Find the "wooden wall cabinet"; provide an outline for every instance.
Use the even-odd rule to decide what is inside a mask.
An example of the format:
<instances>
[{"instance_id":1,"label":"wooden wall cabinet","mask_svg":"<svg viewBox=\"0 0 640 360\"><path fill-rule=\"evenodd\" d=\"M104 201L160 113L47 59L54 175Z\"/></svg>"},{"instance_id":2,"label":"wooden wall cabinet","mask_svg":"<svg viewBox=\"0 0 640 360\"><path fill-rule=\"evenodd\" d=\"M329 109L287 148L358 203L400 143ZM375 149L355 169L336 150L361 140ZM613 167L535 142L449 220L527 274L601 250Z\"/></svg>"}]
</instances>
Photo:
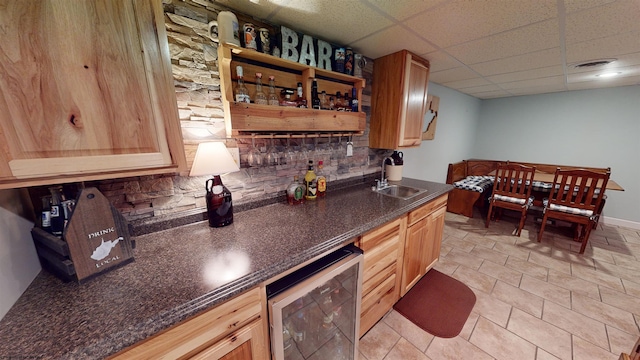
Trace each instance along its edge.
<instances>
[{"instance_id":1,"label":"wooden wall cabinet","mask_svg":"<svg viewBox=\"0 0 640 360\"><path fill-rule=\"evenodd\" d=\"M3 38L0 42L0 55L3 59L0 69L0 143L0 188L16 187L182 171L187 170L171 68L161 0L86 1L66 0L45 0L41 1L5 1L0 26L3 30Z\"/></svg>"},{"instance_id":2,"label":"wooden wall cabinet","mask_svg":"<svg viewBox=\"0 0 640 360\"><path fill-rule=\"evenodd\" d=\"M394 149L419 146L422 140L422 129L425 115L428 110L427 92L429 71L430 67L429 62L406 50L403 50L374 60L374 65L372 89L370 130L369 139L369 146L373 148Z\"/></svg>"},{"instance_id":3,"label":"wooden wall cabinet","mask_svg":"<svg viewBox=\"0 0 640 360\"><path fill-rule=\"evenodd\" d=\"M401 292L400 296L404 296L435 264L439 257L443 233L446 210L447 199L448 195L446 194L415 210L411 211L408 215L408 225L404 247L403 269L402 273Z\"/></svg>"},{"instance_id":4,"label":"wooden wall cabinet","mask_svg":"<svg viewBox=\"0 0 640 360\"><path fill-rule=\"evenodd\" d=\"M348 132L361 135L366 127L366 114L361 111L361 101L359 101L359 112L350 112L275 106L242 103L234 102L234 91L237 81L236 66L241 65L243 69L245 84L253 101L255 93L255 73L262 72L263 90L268 93L268 77L274 75L278 97L282 88L296 89L298 81L303 84L303 94L311 108L311 91L312 79L317 78L318 90L331 94L348 92L350 97L352 88L356 86L358 99L362 100L362 90L366 84L364 79L318 68L279 58L253 50L241 48L231 45L221 44L218 48L219 70L227 136L235 136L260 133Z\"/></svg>"},{"instance_id":5,"label":"wooden wall cabinet","mask_svg":"<svg viewBox=\"0 0 640 360\"><path fill-rule=\"evenodd\" d=\"M384 316L400 298L400 283L402 272L402 263L405 231L408 217L403 217L383 225L361 236L357 242L357 246L361 248L364 252L363 282L360 327L360 336L364 335L378 320Z\"/></svg>"},{"instance_id":6,"label":"wooden wall cabinet","mask_svg":"<svg viewBox=\"0 0 640 360\"><path fill-rule=\"evenodd\" d=\"M118 353L111 359L189 359L264 360L269 359L268 325L266 315L266 294L263 288L256 288L240 295L214 308L194 317L155 336Z\"/></svg>"}]
</instances>

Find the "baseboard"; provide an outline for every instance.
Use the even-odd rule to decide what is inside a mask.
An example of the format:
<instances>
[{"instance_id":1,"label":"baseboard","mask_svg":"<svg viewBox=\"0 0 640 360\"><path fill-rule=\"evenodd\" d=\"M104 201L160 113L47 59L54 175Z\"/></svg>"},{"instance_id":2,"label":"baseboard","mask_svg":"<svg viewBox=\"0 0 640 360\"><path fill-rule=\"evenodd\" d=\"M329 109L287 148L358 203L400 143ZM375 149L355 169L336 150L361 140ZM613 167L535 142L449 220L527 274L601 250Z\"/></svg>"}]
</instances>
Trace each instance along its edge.
<instances>
[{"instance_id":1,"label":"baseboard","mask_svg":"<svg viewBox=\"0 0 640 360\"><path fill-rule=\"evenodd\" d=\"M640 222L636 222L627 220L614 218L605 216L602 217L602 222L607 225L611 225L620 226L633 229L637 229L640 230Z\"/></svg>"}]
</instances>

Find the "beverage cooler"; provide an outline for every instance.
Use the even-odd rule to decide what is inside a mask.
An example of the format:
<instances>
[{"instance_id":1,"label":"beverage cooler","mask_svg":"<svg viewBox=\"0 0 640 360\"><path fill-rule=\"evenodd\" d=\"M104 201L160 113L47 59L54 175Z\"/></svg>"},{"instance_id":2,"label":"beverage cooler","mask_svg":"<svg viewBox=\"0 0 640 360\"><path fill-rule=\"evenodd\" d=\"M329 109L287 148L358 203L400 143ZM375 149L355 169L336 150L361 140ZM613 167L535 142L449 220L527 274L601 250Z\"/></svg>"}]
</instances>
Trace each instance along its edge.
<instances>
[{"instance_id":1,"label":"beverage cooler","mask_svg":"<svg viewBox=\"0 0 640 360\"><path fill-rule=\"evenodd\" d=\"M296 360L300 359L337 360L358 359L358 342L362 277L362 251L357 247L349 245L320 259L309 265L290 274L267 286L268 296L272 359Z\"/></svg>"}]
</instances>

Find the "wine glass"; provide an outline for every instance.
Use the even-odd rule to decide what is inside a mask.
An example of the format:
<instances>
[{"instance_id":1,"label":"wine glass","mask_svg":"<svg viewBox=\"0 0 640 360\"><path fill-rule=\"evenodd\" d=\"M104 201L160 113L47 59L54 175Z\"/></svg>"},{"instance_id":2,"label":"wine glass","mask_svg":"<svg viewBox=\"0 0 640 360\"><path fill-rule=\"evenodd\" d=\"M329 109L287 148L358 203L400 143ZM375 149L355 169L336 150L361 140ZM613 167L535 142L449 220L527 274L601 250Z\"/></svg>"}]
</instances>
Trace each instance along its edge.
<instances>
[{"instance_id":1,"label":"wine glass","mask_svg":"<svg viewBox=\"0 0 640 360\"><path fill-rule=\"evenodd\" d=\"M302 141L300 146L299 159L299 165L300 163L304 166L307 164L310 157L310 153L307 147L306 142L306 137L302 137Z\"/></svg>"},{"instance_id":2,"label":"wine glass","mask_svg":"<svg viewBox=\"0 0 640 360\"><path fill-rule=\"evenodd\" d=\"M274 140L272 136L270 139L270 147L268 148L265 156L267 165L270 166L275 166L279 164L279 155L275 146L274 145Z\"/></svg>"},{"instance_id":3,"label":"wine glass","mask_svg":"<svg viewBox=\"0 0 640 360\"><path fill-rule=\"evenodd\" d=\"M283 152L284 153L283 160L284 158L284 163L288 164L291 167L295 167L296 165L297 158L296 153L290 144L290 137L287 137L286 147Z\"/></svg>"},{"instance_id":4,"label":"wine glass","mask_svg":"<svg viewBox=\"0 0 640 360\"><path fill-rule=\"evenodd\" d=\"M247 160L250 167L258 167L262 166L263 162L263 158L262 154L255 144L255 137L252 136L252 147L249 152L248 155Z\"/></svg>"}]
</instances>

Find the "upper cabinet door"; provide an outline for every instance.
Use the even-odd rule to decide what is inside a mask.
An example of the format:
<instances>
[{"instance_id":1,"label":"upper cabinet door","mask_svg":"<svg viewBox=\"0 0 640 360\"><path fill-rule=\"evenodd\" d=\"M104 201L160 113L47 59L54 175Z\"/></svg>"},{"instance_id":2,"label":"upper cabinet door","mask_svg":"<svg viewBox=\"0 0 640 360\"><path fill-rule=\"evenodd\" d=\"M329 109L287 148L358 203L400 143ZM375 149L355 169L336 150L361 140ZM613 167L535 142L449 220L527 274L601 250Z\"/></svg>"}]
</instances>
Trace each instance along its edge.
<instances>
[{"instance_id":1,"label":"upper cabinet door","mask_svg":"<svg viewBox=\"0 0 640 360\"><path fill-rule=\"evenodd\" d=\"M0 45L0 138L4 145L0 149L0 187L12 187L38 184L134 175L137 170L151 169L150 173L180 171L186 168L164 24L161 1L133 0L116 1L108 0L79 1L75 0L2 0L1 26L4 32Z\"/></svg>"},{"instance_id":2,"label":"upper cabinet door","mask_svg":"<svg viewBox=\"0 0 640 360\"><path fill-rule=\"evenodd\" d=\"M374 60L374 72L372 86L372 104L369 141L372 148L393 149L408 147L419 146L421 142L423 121L427 110L427 91L429 71L429 62L407 51L403 50Z\"/></svg>"},{"instance_id":3,"label":"upper cabinet door","mask_svg":"<svg viewBox=\"0 0 640 360\"><path fill-rule=\"evenodd\" d=\"M406 86L404 91L406 104L404 108L404 115L402 116L399 145L401 147L419 146L422 140L422 130L424 118L427 111L427 95L429 68L422 63L418 61L409 53L406 65L407 69L405 73L405 82Z\"/></svg>"}]
</instances>

